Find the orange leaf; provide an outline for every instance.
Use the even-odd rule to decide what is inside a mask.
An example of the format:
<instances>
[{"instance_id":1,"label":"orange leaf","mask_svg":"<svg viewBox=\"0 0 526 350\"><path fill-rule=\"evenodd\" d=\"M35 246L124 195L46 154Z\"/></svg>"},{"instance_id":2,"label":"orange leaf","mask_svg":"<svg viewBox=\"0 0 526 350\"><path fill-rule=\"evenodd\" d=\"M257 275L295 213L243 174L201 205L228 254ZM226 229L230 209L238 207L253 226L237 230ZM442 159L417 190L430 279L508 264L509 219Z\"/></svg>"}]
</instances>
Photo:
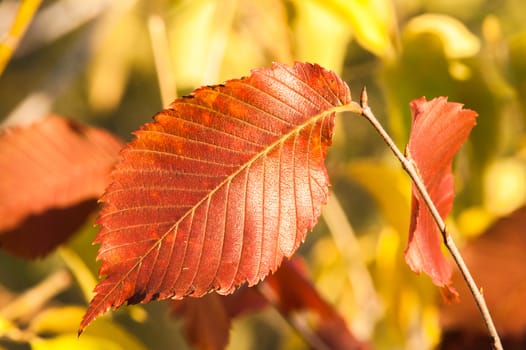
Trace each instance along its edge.
<instances>
[{"instance_id":1,"label":"orange leaf","mask_svg":"<svg viewBox=\"0 0 526 350\"><path fill-rule=\"evenodd\" d=\"M442 218L446 217L451 210L454 196L453 177L451 168L453 157L467 138L472 128L475 124L476 112L469 110L463 110L461 104L448 102L444 96L428 101L423 98L412 101L410 105L412 111L413 123L407 150L407 157L415 164L418 171L430 196ZM452 272L452 268L441 252L441 234L415 186L413 184L411 220L408 245L405 252L406 261L413 271L419 273L423 271L430 276L437 286L444 287L444 292L456 294L453 288L449 286Z\"/></svg>"},{"instance_id":2,"label":"orange leaf","mask_svg":"<svg viewBox=\"0 0 526 350\"><path fill-rule=\"evenodd\" d=\"M316 222L328 194L328 178L323 161L332 138L335 106L350 103L350 90L336 75L316 65L297 63L292 67L275 63L271 68L257 69L247 78L229 81L223 85L199 88L192 95L177 100L167 109L155 116L155 122L147 124L136 132L136 138L122 152L122 159L112 174L113 180L102 199L105 205L98 219L102 227L95 241L101 244L98 256L102 261L100 274L106 278L96 286L96 294L81 324L81 331L95 318L111 307L115 308L125 303L144 303L154 299L198 297L213 290L226 295L245 282L252 286L279 266L284 256L291 256Z\"/></svg>"},{"instance_id":3,"label":"orange leaf","mask_svg":"<svg viewBox=\"0 0 526 350\"><path fill-rule=\"evenodd\" d=\"M526 296L526 237L525 231L526 225L526 207L521 207L507 217L500 218L485 232L476 238L468 242L460 251L482 290L505 349L523 349L526 342L526 311L524 307ZM454 349L457 344L472 343L477 340L489 348L488 337L486 327L480 317L480 313L470 297L470 292L462 281L462 276L458 273L453 273L453 282L458 283L460 296L467 296L458 303L443 305L441 312L441 322L444 330L443 349ZM465 345L465 349L482 348Z\"/></svg>"},{"instance_id":4,"label":"orange leaf","mask_svg":"<svg viewBox=\"0 0 526 350\"><path fill-rule=\"evenodd\" d=\"M199 299L188 299L177 301L173 301L172 308L177 314L183 318L183 330L187 339L191 344L193 349L212 350L220 350L225 349L228 344L231 321L221 301L221 296L216 294L209 294Z\"/></svg>"},{"instance_id":5,"label":"orange leaf","mask_svg":"<svg viewBox=\"0 0 526 350\"><path fill-rule=\"evenodd\" d=\"M214 293L210 293L199 299L193 298L186 298L182 300L177 300L171 301L170 305L173 313L182 318L183 322L183 330L187 339L194 349L224 349L228 345L231 322L234 318L246 313L257 311L268 305L266 301L258 292L255 288L250 288L243 286L232 294L224 296Z\"/></svg>"},{"instance_id":6,"label":"orange leaf","mask_svg":"<svg viewBox=\"0 0 526 350\"><path fill-rule=\"evenodd\" d=\"M302 260L298 257L291 260L285 260L278 270L272 275L268 276L259 289L264 291L259 293L257 288L248 288L244 286L237 290L232 295L223 296L216 294L209 294L199 299L190 298L174 301L170 304L174 312L182 318L184 323L183 327L185 334L191 345L197 349L224 349L228 343L231 320L245 313L258 311L270 304L288 320L295 320L295 314L308 312L316 316L310 326L316 338L310 339L311 345L319 341L320 348L341 349L367 349L366 345L358 341L349 330L344 320L334 308L318 292L307 276Z\"/></svg>"},{"instance_id":7,"label":"orange leaf","mask_svg":"<svg viewBox=\"0 0 526 350\"><path fill-rule=\"evenodd\" d=\"M50 116L31 125L3 130L0 135L0 199L0 247L21 257L32 258L47 254L71 235L86 219L96 207L97 198L104 191L111 168L117 159L117 153L123 144L108 132L55 116Z\"/></svg>"},{"instance_id":8,"label":"orange leaf","mask_svg":"<svg viewBox=\"0 0 526 350\"><path fill-rule=\"evenodd\" d=\"M321 342L320 347L331 349L348 349L363 350L368 348L366 344L362 343L356 339L347 326L345 321L341 316L319 293L307 276L300 259L295 259L290 261L285 261L281 267L274 275L270 276L265 280L265 284L269 286L272 292L271 298L275 306L285 318L292 318L293 313L297 313L303 311L308 311L317 316L313 328L315 333Z\"/></svg>"}]
</instances>

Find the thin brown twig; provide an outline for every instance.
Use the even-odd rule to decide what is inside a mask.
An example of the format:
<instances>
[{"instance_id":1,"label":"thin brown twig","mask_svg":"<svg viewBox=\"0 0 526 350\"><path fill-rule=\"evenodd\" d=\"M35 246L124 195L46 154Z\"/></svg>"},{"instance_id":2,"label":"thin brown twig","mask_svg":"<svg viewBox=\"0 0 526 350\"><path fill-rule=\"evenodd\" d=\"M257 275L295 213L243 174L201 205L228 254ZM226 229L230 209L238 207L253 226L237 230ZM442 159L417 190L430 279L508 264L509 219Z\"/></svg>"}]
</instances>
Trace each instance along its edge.
<instances>
[{"instance_id":1,"label":"thin brown twig","mask_svg":"<svg viewBox=\"0 0 526 350\"><path fill-rule=\"evenodd\" d=\"M373 126L381 136L401 163L404 169L408 174L422 197L441 233L444 243L452 256L464 279L472 295L492 339L492 347L496 350L503 350L500 339L484 298L481 292L477 286L468 268L453 239L446 230L446 226L431 198L423 182L411 161L405 157L376 118L368 105L368 100L365 86L360 99L361 115L365 117Z\"/></svg>"}]
</instances>

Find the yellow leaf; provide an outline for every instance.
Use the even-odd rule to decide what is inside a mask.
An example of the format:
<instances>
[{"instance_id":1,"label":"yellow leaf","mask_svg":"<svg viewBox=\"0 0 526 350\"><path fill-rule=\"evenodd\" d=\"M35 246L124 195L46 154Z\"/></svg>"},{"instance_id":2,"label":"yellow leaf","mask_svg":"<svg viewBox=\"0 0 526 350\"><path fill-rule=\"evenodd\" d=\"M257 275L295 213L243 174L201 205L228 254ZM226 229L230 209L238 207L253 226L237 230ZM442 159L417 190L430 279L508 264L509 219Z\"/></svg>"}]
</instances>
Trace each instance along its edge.
<instances>
[{"instance_id":1,"label":"yellow leaf","mask_svg":"<svg viewBox=\"0 0 526 350\"><path fill-rule=\"evenodd\" d=\"M511 213L512 211L526 203L526 162L517 158L510 157L500 159L491 164L486 171L484 178L484 203L489 212L498 216L502 216Z\"/></svg>"},{"instance_id":2,"label":"yellow leaf","mask_svg":"<svg viewBox=\"0 0 526 350\"><path fill-rule=\"evenodd\" d=\"M230 0L221 2L212 0L181 1L173 10L173 14L167 22L177 85L182 90L205 84L214 84L232 77L246 74L251 68L268 65L273 61L288 62L292 60L289 39L289 32L285 8L282 2L277 0L264 0L255 2Z\"/></svg>"},{"instance_id":3,"label":"yellow leaf","mask_svg":"<svg viewBox=\"0 0 526 350\"><path fill-rule=\"evenodd\" d=\"M407 232L409 226L410 204L410 182L398 165L364 160L352 162L349 167L349 173L353 180L362 186L368 191L378 204L383 216L390 225L400 233Z\"/></svg>"},{"instance_id":4,"label":"yellow leaf","mask_svg":"<svg viewBox=\"0 0 526 350\"><path fill-rule=\"evenodd\" d=\"M391 1L387 0L337 0L323 1L317 0L319 4L337 14L351 25L356 39L361 46L376 55L383 58L392 56L393 52L393 47L390 37L395 21L394 13Z\"/></svg>"},{"instance_id":5,"label":"yellow leaf","mask_svg":"<svg viewBox=\"0 0 526 350\"><path fill-rule=\"evenodd\" d=\"M135 55L144 52L140 44L141 24L136 12L134 11L133 2L127 1L117 3L106 12L101 25L97 28L95 49L96 53L90 63L90 73L88 77L89 89L89 102L95 110L107 112L115 108L120 102L125 91Z\"/></svg>"},{"instance_id":6,"label":"yellow leaf","mask_svg":"<svg viewBox=\"0 0 526 350\"><path fill-rule=\"evenodd\" d=\"M319 3L310 1L295 1L295 8L296 16L293 24L295 39L295 58L300 61L316 62L321 65L337 72L341 72L343 66L347 45L351 38L352 31L348 23Z\"/></svg>"},{"instance_id":7,"label":"yellow leaf","mask_svg":"<svg viewBox=\"0 0 526 350\"><path fill-rule=\"evenodd\" d=\"M232 27L230 30L218 81L223 81L247 72L255 67L266 66L274 61L292 64L293 60L292 56L290 27L288 24L287 13L284 2L280 0L261 0L257 1L238 1Z\"/></svg>"},{"instance_id":8,"label":"yellow leaf","mask_svg":"<svg viewBox=\"0 0 526 350\"><path fill-rule=\"evenodd\" d=\"M58 247L58 252L63 260L71 271L76 279L83 294L88 303L94 295L93 291L96 284L96 279L79 255L77 255L75 251L65 245Z\"/></svg>"},{"instance_id":9,"label":"yellow leaf","mask_svg":"<svg viewBox=\"0 0 526 350\"><path fill-rule=\"evenodd\" d=\"M77 331L79 320L82 318L84 309L80 307L72 307L50 308L38 314L31 322L30 329L36 333L51 333L55 334L62 333L66 333L70 332L73 333Z\"/></svg>"},{"instance_id":10,"label":"yellow leaf","mask_svg":"<svg viewBox=\"0 0 526 350\"><path fill-rule=\"evenodd\" d=\"M113 341L112 340L89 336L84 336L80 341L75 334L71 333L48 339L42 338L38 338L31 341L31 350L69 350L73 349L80 350L125 350L126 348Z\"/></svg>"},{"instance_id":11,"label":"yellow leaf","mask_svg":"<svg viewBox=\"0 0 526 350\"><path fill-rule=\"evenodd\" d=\"M204 79L203 74L204 69L209 52L212 28L212 21L215 9L214 2L209 0L197 0L190 2L184 2L173 10L174 16L169 18L168 25L168 36L170 41L177 85L180 88L187 89L193 86L198 86L202 84Z\"/></svg>"},{"instance_id":12,"label":"yellow leaf","mask_svg":"<svg viewBox=\"0 0 526 350\"><path fill-rule=\"evenodd\" d=\"M444 48L444 52L447 57L451 59L456 59L474 56L480 51L480 42L479 38L469 31L469 29L460 21L450 16L438 14L424 14L413 18L407 23L404 29L404 38L411 38L422 34L429 33L436 35L442 41Z\"/></svg>"},{"instance_id":13,"label":"yellow leaf","mask_svg":"<svg viewBox=\"0 0 526 350\"><path fill-rule=\"evenodd\" d=\"M458 228L459 232L461 232L464 237L474 237L484 232L485 229L493 222L494 216L490 214L487 210L482 207L476 206L465 209L461 212L458 217L456 221Z\"/></svg>"},{"instance_id":14,"label":"yellow leaf","mask_svg":"<svg viewBox=\"0 0 526 350\"><path fill-rule=\"evenodd\" d=\"M96 322L79 338L77 335L78 326L86 309L81 307L71 306L64 307L50 308L41 313L31 321L30 328L33 332L38 333L56 334L58 336L47 339L36 339L31 342L32 349L43 350L80 349L123 350L147 350L135 336L129 333L118 325L107 318L102 318Z\"/></svg>"}]
</instances>

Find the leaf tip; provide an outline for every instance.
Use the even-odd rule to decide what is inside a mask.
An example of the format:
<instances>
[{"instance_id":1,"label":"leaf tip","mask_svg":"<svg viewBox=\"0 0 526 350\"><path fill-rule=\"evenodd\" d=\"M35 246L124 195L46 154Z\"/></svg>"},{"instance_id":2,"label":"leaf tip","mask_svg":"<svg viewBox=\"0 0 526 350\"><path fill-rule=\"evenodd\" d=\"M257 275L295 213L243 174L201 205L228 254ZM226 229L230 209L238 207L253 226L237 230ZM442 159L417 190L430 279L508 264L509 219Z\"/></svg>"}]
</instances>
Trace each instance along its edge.
<instances>
[{"instance_id":1,"label":"leaf tip","mask_svg":"<svg viewBox=\"0 0 526 350\"><path fill-rule=\"evenodd\" d=\"M451 284L451 282L448 282L450 283L440 288L440 292L443 300L447 303L458 302L460 301L459 293L458 292Z\"/></svg>"}]
</instances>

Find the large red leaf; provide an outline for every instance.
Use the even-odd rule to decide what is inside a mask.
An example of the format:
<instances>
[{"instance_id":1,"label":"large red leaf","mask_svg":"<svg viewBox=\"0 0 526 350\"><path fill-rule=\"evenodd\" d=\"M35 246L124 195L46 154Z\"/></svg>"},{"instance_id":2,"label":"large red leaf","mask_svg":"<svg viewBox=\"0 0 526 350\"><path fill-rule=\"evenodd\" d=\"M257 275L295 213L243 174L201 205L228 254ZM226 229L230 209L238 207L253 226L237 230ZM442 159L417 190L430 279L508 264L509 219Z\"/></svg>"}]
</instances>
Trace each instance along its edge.
<instances>
[{"instance_id":1,"label":"large red leaf","mask_svg":"<svg viewBox=\"0 0 526 350\"><path fill-rule=\"evenodd\" d=\"M102 199L105 205L98 219L102 227L96 239L101 244L98 257L102 260L100 274L106 278L96 286L96 294L81 324L81 331L96 317L111 307L115 308L125 303L147 302L153 299L197 297L214 290L222 294L229 294L241 283L255 284L278 267L284 257L291 256L305 237L306 231L314 226L320 213L320 206L326 202L328 181L324 160L333 132L335 107L350 102L350 90L336 75L316 65L297 63L292 67L276 63L270 68L254 70L249 77L230 81L223 85L199 88L192 95L177 100L167 109L155 116L155 122L147 124L136 132L136 138L122 152L122 159L112 174L113 180Z\"/></svg>"},{"instance_id":2,"label":"large red leaf","mask_svg":"<svg viewBox=\"0 0 526 350\"><path fill-rule=\"evenodd\" d=\"M453 174L451 169L453 157L467 138L475 123L476 113L470 110L463 110L461 104L448 102L444 96L428 101L423 97L410 103L413 119L413 123L407 150L407 157L413 161L428 191L442 218L446 217L451 210L454 196ZM451 280L452 268L441 252L441 235L430 213L414 185L412 192L412 205L411 220L408 245L405 252L405 258L412 270L419 273L423 271L429 275L437 286L445 287L444 291L455 292L449 285Z\"/></svg>"},{"instance_id":3,"label":"large red leaf","mask_svg":"<svg viewBox=\"0 0 526 350\"><path fill-rule=\"evenodd\" d=\"M46 254L69 237L86 219L96 207L97 198L101 195L107 185L111 167L116 162L118 152L124 144L106 131L54 116L50 116L30 125L2 130L0 136L0 247L21 257L32 258Z\"/></svg>"}]
</instances>

